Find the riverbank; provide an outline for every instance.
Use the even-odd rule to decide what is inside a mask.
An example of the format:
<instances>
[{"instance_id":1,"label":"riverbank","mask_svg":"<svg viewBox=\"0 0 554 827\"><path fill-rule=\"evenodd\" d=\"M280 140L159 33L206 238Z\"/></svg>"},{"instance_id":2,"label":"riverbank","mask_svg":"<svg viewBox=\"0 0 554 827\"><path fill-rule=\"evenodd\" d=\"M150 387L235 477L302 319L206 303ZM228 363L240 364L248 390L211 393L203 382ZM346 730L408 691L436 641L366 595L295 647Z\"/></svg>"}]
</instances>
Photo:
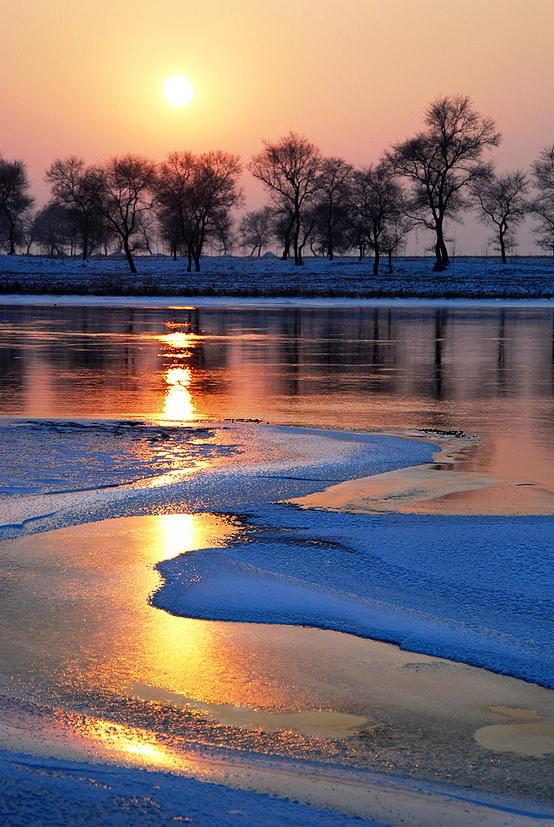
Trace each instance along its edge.
<instances>
[{"instance_id":1,"label":"riverbank","mask_svg":"<svg viewBox=\"0 0 554 827\"><path fill-rule=\"evenodd\" d=\"M348 298L436 298L505 299L554 298L554 259L545 257L513 257L505 267L494 257L457 257L447 272L433 273L431 258L400 258L395 260L393 273L382 272L377 276L371 275L372 261L341 257L332 262L318 258L306 258L303 268L274 257L257 259L227 256L203 258L201 273L187 273L183 260L174 261L162 256L137 257L137 275L131 274L125 261L118 258L94 259L84 262L78 259L52 259L30 256L0 256L0 293L29 295L136 296L146 297L165 296L191 297L208 296L287 298L293 297Z\"/></svg>"}]
</instances>

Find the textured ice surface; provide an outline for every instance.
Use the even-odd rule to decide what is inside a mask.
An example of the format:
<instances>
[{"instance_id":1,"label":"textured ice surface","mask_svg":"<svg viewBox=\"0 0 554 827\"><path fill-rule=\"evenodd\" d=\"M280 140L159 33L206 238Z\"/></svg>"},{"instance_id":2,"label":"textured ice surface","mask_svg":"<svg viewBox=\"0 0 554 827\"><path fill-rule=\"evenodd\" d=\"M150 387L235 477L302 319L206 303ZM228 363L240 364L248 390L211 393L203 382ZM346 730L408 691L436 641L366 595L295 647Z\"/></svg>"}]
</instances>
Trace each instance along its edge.
<instances>
[{"instance_id":1,"label":"textured ice surface","mask_svg":"<svg viewBox=\"0 0 554 827\"><path fill-rule=\"evenodd\" d=\"M197 827L230 827L237 825L260 827L271 825L303 824L326 827L339 827L363 823L379 826L377 822L370 822L267 795L244 791L167 774L19 755L0 751L0 821L6 827L27 827L32 824L56 827L63 825L165 825L177 823L193 824Z\"/></svg>"},{"instance_id":2,"label":"textured ice surface","mask_svg":"<svg viewBox=\"0 0 554 827\"><path fill-rule=\"evenodd\" d=\"M353 515L303 510L288 506L271 505L250 510L251 538L222 550L198 551L159 564L165 584L152 600L157 606L178 614L204 618L316 626L399 643L403 648L457 660L554 687L554 593L551 576L554 565L554 519L547 517L446 517L402 515Z\"/></svg>"},{"instance_id":3,"label":"textured ice surface","mask_svg":"<svg viewBox=\"0 0 554 827\"><path fill-rule=\"evenodd\" d=\"M0 495L47 494L129 484L174 470L193 467L198 460L212 457L230 451L230 446L214 446L201 441L213 437L213 431L201 428L189 429L168 425L154 425L136 421L98 422L51 421L6 421L0 421L0 443L2 447L0 469Z\"/></svg>"},{"instance_id":4,"label":"textured ice surface","mask_svg":"<svg viewBox=\"0 0 554 827\"><path fill-rule=\"evenodd\" d=\"M320 490L330 483L429 461L434 449L428 444L400 438L319 431L315 429L243 425L175 427L131 423L15 422L4 422L4 442L2 472L4 495L0 494L0 538L10 538L31 530L47 530L99 519L146 514L171 509L194 511L229 511ZM201 466L223 458L227 460L207 467Z\"/></svg>"}]
</instances>

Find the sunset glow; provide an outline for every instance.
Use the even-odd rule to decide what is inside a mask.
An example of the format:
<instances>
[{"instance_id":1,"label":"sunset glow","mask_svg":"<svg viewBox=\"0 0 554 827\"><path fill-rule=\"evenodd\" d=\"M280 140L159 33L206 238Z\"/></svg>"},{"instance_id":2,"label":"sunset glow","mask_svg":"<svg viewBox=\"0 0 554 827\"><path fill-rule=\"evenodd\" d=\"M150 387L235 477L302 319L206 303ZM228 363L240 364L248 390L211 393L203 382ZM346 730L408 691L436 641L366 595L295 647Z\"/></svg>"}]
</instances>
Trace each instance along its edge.
<instances>
[{"instance_id":1,"label":"sunset glow","mask_svg":"<svg viewBox=\"0 0 554 827\"><path fill-rule=\"evenodd\" d=\"M554 78L551 43L554 11L552 1L470 0L462 5L426 0L416 3L405 0L356 0L339 6L334 0L320 0L316 16L312 0L284 0L276 20L274 4L239 0L233 4L209 3L197 8L171 0L158 4L140 3L140 14L128 0L106 6L99 17L97 3L53 0L49 3L25 2L3 19L5 76L12 78L3 95L4 131L1 150L5 156L26 158L36 192L43 201L49 196L43 172L54 157L75 153L93 162L126 151L144 153L160 160L175 148L199 151L218 146L248 159L264 137L277 137L292 129L310 136L326 154L341 155L353 163L374 162L389 143L414 132L426 104L438 94L463 93L471 96L480 110L495 118L505 138L498 152L500 166L526 166L551 139L554 128L554 111L545 103ZM194 111L194 126L183 127L183 109L170 105L162 92L165 80L181 71L186 31L186 76L194 80L195 94L186 111ZM249 209L263 202L261 188L245 175ZM120 49L122 30L134 48ZM41 123L39 142L35 124Z\"/></svg>"}]
</instances>

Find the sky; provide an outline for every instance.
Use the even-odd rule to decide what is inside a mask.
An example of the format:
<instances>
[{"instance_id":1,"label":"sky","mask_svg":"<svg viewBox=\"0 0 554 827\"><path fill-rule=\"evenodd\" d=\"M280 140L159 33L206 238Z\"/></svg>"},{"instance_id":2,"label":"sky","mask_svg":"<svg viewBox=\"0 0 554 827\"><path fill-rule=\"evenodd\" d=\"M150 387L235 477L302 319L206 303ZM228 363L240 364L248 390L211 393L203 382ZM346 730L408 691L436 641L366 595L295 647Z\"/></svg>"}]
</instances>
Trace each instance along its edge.
<instances>
[{"instance_id":1,"label":"sky","mask_svg":"<svg viewBox=\"0 0 554 827\"><path fill-rule=\"evenodd\" d=\"M469 94L479 111L494 118L504 138L495 156L499 170L527 167L543 147L554 143L554 49L554 0L261 0L156 0L16 0L1 0L3 77L0 119L0 155L24 159L28 164L35 196L43 203L49 194L42 176L53 158L75 153L94 163L123 152L139 152L160 160L171 150L219 148L238 153L246 161L261 147L261 138L275 139L293 129L306 135L328 155L341 155L354 164L374 163L392 142L404 139L420 128L426 104L439 95ZM195 87L194 101L180 110L172 107L164 100L162 88L167 76L183 73ZM451 229L458 251L482 254L488 233L469 220ZM245 173L244 182L248 209L259 206L264 198L259 186ZM527 228L521 234L520 252L533 251L532 235ZM413 252L423 252L424 240L412 241Z\"/></svg>"}]
</instances>

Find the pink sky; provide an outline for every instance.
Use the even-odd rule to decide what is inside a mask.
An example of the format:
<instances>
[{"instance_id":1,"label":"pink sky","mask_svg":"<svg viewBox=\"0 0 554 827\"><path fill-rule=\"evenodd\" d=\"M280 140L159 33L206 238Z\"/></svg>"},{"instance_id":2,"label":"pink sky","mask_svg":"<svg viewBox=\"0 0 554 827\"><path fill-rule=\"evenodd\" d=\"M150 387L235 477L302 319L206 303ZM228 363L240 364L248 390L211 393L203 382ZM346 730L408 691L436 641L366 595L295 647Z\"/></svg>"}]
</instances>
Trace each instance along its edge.
<instances>
[{"instance_id":1,"label":"pink sky","mask_svg":"<svg viewBox=\"0 0 554 827\"><path fill-rule=\"evenodd\" d=\"M76 153L93 162L126 151L145 153L158 159L173 149L201 150L218 147L239 153L246 161L259 147L261 137L276 138L292 129L306 134L327 154L338 154L357 164L373 162L391 142L408 136L419 127L425 105L438 94L470 94L480 111L495 118L504 138L496 154L499 169L528 166L542 147L554 143L553 57L554 0L305 0L204 0L195 4L181 0L119 0L115 3L98 0L3 0L3 78L0 153L28 161L35 194L43 201L48 195L41 178L54 157ZM178 72L188 76L196 88L194 102L184 109L171 109L162 96L163 79ZM452 227L458 250L481 253L487 234L467 220L466 227ZM259 205L262 196L256 184L244 176L249 208ZM531 234L522 232L520 252L532 249Z\"/></svg>"}]
</instances>

